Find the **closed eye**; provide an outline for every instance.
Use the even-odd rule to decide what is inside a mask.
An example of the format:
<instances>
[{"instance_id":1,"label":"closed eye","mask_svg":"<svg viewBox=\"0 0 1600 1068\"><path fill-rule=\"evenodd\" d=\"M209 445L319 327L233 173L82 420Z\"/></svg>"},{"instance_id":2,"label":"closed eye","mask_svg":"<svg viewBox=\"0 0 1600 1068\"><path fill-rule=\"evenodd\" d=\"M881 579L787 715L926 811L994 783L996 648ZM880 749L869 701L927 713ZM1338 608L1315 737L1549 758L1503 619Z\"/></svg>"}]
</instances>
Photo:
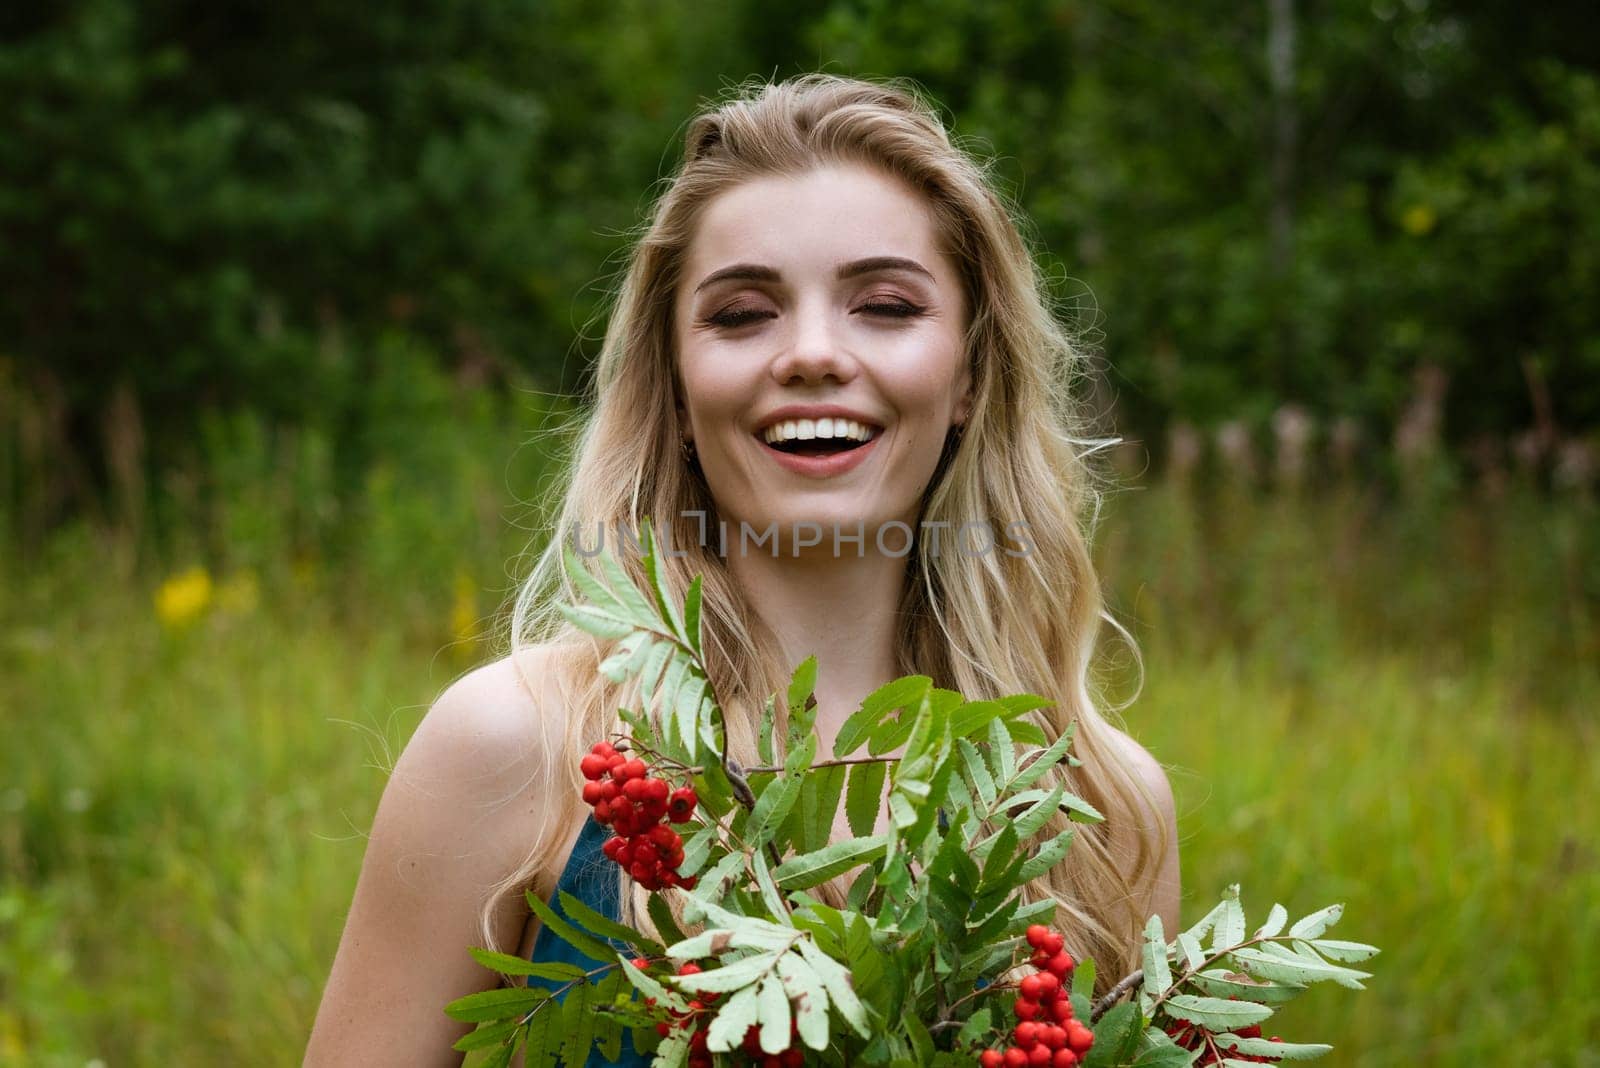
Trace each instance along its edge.
<instances>
[{"instance_id":1,"label":"closed eye","mask_svg":"<svg viewBox=\"0 0 1600 1068\"><path fill-rule=\"evenodd\" d=\"M736 308L722 311L707 317L704 322L727 330L747 325L762 319L776 317L776 313L767 310L750 308L740 309Z\"/></svg>"},{"instance_id":2,"label":"closed eye","mask_svg":"<svg viewBox=\"0 0 1600 1068\"><path fill-rule=\"evenodd\" d=\"M923 307L902 301L874 301L863 305L856 310L878 316L894 318L907 318L919 315L925 310Z\"/></svg>"}]
</instances>

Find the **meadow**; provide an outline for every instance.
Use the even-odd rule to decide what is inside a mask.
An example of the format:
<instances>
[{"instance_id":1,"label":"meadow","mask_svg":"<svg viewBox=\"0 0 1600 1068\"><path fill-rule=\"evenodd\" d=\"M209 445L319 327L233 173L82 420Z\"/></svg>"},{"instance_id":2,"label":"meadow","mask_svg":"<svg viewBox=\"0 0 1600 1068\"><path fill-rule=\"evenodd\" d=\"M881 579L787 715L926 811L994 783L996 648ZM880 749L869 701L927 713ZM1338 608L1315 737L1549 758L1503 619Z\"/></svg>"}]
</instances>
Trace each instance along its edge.
<instances>
[{"instance_id":1,"label":"meadow","mask_svg":"<svg viewBox=\"0 0 1600 1068\"><path fill-rule=\"evenodd\" d=\"M325 445L313 435L273 435L251 420L217 422L196 467L155 487L151 512L65 526L26 546L12 533L0 558L0 1066L298 1064L336 945L385 773L434 696L458 674L495 655L498 613L541 514L532 505L551 462L539 448L503 446L560 420L549 405L441 397L434 421L365 473L358 492L337 491ZM1292 490L1216 475L1130 477L1110 496L1095 539L1113 610L1138 641L1142 673L1126 645L1108 635L1099 680L1131 732L1171 768L1181 819L1186 918L1195 919L1227 884L1240 882L1252 919L1279 899L1294 913L1345 901L1337 936L1381 945L1367 993L1320 989L1284 1011L1273 1032L1337 1046L1327 1063L1369 1066L1471 1063L1600 1065L1600 814L1592 800L1600 778L1600 533L1592 501L1511 481L1492 491L1464 484L1445 465L1422 479L1314 479Z\"/></svg>"}]
</instances>

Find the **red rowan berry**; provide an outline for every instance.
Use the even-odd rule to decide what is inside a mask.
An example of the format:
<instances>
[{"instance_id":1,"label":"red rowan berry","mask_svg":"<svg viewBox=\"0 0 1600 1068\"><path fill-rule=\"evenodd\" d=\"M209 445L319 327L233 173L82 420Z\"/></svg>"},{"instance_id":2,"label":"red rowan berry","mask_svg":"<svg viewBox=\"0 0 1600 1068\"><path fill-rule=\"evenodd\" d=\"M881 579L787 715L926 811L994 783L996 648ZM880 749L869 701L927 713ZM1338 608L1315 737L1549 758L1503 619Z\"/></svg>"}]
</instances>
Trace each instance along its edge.
<instances>
[{"instance_id":1,"label":"red rowan berry","mask_svg":"<svg viewBox=\"0 0 1600 1068\"><path fill-rule=\"evenodd\" d=\"M688 821L692 816L698 801L695 791L690 787L682 787L672 792L667 803L667 814L672 823L680 823Z\"/></svg>"},{"instance_id":2,"label":"red rowan berry","mask_svg":"<svg viewBox=\"0 0 1600 1068\"><path fill-rule=\"evenodd\" d=\"M1026 933L1026 940L1030 946L1036 949L1042 948L1051 931L1043 925L1035 924L1028 927Z\"/></svg>"},{"instance_id":3,"label":"red rowan berry","mask_svg":"<svg viewBox=\"0 0 1600 1068\"><path fill-rule=\"evenodd\" d=\"M1042 991L1039 975L1031 975L1022 979L1019 985L1019 992L1025 998L1036 1001L1040 999Z\"/></svg>"},{"instance_id":4,"label":"red rowan berry","mask_svg":"<svg viewBox=\"0 0 1600 1068\"><path fill-rule=\"evenodd\" d=\"M580 762L580 770L585 779L592 780L598 780L607 773L608 764L605 758L595 754L591 754L582 758Z\"/></svg>"},{"instance_id":5,"label":"red rowan berry","mask_svg":"<svg viewBox=\"0 0 1600 1068\"><path fill-rule=\"evenodd\" d=\"M1037 1016L1040 1007L1037 1001L1023 997L1016 1000L1013 1007L1013 1013L1019 1021L1031 1021Z\"/></svg>"}]
</instances>

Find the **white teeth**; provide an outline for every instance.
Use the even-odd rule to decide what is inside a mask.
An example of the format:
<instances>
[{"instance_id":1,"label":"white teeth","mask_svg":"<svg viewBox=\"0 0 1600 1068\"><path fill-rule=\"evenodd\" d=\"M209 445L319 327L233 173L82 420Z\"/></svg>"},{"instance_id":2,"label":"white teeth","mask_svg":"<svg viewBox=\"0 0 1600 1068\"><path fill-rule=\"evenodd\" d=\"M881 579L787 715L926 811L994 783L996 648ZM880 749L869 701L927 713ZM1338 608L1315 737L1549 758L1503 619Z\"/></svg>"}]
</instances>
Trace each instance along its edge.
<instances>
[{"instance_id":1,"label":"white teeth","mask_svg":"<svg viewBox=\"0 0 1600 1068\"><path fill-rule=\"evenodd\" d=\"M875 437L876 431L855 421L836 417L816 420L805 419L781 421L767 428L762 435L763 440L770 444L791 440L846 439L865 443Z\"/></svg>"}]
</instances>

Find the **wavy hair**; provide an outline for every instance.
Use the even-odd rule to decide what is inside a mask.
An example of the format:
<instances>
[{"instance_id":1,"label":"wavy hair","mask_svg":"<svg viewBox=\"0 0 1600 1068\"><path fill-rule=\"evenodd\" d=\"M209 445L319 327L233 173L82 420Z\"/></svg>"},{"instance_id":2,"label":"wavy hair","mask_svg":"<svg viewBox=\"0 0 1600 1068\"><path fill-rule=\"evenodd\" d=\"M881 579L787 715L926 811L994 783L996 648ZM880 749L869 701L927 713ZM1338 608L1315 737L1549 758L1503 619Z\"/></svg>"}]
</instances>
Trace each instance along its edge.
<instances>
[{"instance_id":1,"label":"wavy hair","mask_svg":"<svg viewBox=\"0 0 1600 1068\"><path fill-rule=\"evenodd\" d=\"M927 199L943 244L959 265L971 315L965 339L973 375L972 409L963 434L952 438L925 493L919 534L927 524L1003 518L1025 523L1032 550L1020 555L911 552L901 600L897 655L901 672L925 674L974 700L1027 691L1055 701L1034 716L1051 738L1076 721L1075 749L1083 765L1058 771L1064 783L1107 816L1106 824L1080 827L1069 857L1025 889L1029 900L1054 899L1072 951L1095 958L1106 984L1133 968L1154 874L1168 842L1144 815L1151 803L1090 692L1091 659L1105 612L1088 542L1101 497L1087 459L1099 443L1085 437L1086 414L1071 395L1083 358L1057 317L1021 231L982 163L952 141L935 107L910 85L811 73L775 84L748 83L694 117L688 125L683 162L652 207L616 293L552 538L517 591L510 623L512 657L538 645L566 703L559 739L550 738L552 786L578 798L581 753L618 726L615 712L630 696L595 672L608 644L572 628L553 608L554 598L577 599L559 560L564 531L672 525L672 543L686 554L661 560L669 595L682 599L694 575L704 575L704 636L711 682L725 709L730 753L753 765L759 709L789 677L775 638L686 513L718 514L702 475L682 456L671 308L691 238L709 201L756 176L797 174L831 164L864 165L896 177ZM480 918L486 945L498 901L529 886L552 849L533 842L525 863L494 888ZM623 896L625 918L645 926L642 890ZM1120 827L1136 849L1116 849L1108 832ZM639 560L620 559L641 589L645 581ZM838 886L818 890L842 902Z\"/></svg>"}]
</instances>

